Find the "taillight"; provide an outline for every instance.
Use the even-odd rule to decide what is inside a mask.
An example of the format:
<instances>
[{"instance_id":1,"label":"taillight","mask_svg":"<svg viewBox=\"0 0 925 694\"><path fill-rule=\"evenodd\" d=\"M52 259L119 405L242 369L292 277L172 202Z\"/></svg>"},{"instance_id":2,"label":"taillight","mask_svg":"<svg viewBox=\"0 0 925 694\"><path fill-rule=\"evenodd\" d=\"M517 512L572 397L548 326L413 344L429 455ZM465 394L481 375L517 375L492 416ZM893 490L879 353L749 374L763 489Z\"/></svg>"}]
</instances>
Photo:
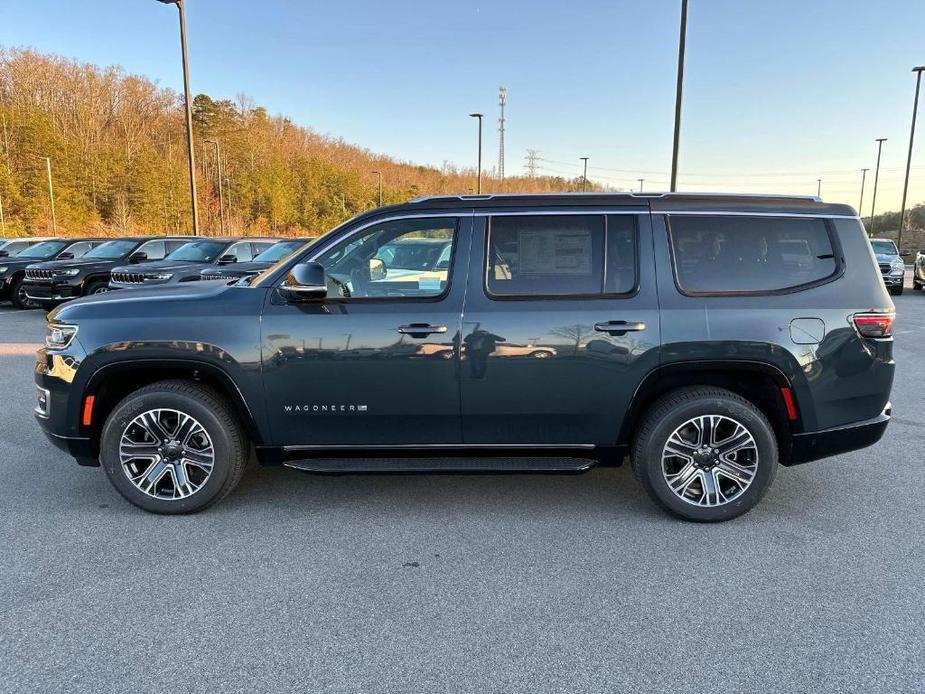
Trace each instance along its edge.
<instances>
[{"instance_id":1,"label":"taillight","mask_svg":"<svg viewBox=\"0 0 925 694\"><path fill-rule=\"evenodd\" d=\"M858 332L862 337L875 338L882 338L891 336L896 313L870 313L854 314L852 318L855 326Z\"/></svg>"}]
</instances>

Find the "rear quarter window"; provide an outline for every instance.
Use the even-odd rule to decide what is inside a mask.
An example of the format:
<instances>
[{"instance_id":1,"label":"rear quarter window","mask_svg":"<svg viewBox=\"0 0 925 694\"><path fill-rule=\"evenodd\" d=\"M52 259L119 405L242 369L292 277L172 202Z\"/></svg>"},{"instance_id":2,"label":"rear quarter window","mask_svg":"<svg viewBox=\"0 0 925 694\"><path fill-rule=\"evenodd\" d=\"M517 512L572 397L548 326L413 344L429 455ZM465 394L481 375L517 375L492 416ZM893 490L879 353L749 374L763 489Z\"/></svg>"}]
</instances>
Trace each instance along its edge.
<instances>
[{"instance_id":1,"label":"rear quarter window","mask_svg":"<svg viewBox=\"0 0 925 694\"><path fill-rule=\"evenodd\" d=\"M825 281L835 276L840 268L834 242L826 220L816 218L752 217L735 215L723 216L699 216L668 215L669 233L676 280L680 290L687 294L770 293L792 291Z\"/></svg>"}]
</instances>

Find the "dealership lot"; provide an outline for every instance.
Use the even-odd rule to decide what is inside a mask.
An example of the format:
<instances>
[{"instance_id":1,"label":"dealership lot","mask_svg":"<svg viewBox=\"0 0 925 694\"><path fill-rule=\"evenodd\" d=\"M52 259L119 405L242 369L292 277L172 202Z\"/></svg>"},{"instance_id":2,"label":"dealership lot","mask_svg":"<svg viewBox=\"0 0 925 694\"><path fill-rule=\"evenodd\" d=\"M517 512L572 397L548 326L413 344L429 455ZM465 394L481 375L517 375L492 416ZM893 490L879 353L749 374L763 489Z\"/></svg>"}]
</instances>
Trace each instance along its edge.
<instances>
[{"instance_id":1,"label":"dealership lot","mask_svg":"<svg viewBox=\"0 0 925 694\"><path fill-rule=\"evenodd\" d=\"M207 513L188 517L159 517L143 513L120 499L99 469L82 468L45 441L32 421L32 351L44 334L44 314L0 308L0 382L7 398L0 412L0 691L214 691L235 690L431 692L686 691L921 691L925 684L925 539L925 475L919 451L925 441L925 294L910 292L894 299L898 310L893 423L877 447L781 471L766 499L754 512L727 524L703 526L672 520L652 506L626 467L572 476L311 476L284 469L254 469L231 497Z\"/></svg>"}]
</instances>

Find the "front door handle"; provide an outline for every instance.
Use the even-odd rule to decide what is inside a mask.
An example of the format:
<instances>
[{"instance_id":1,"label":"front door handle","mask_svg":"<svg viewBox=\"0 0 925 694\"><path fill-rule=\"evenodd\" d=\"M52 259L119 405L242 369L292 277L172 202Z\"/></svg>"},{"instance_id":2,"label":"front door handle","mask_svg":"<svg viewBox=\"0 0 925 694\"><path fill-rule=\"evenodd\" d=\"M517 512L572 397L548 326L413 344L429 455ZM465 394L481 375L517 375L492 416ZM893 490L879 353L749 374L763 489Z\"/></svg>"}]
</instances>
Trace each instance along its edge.
<instances>
[{"instance_id":1,"label":"front door handle","mask_svg":"<svg viewBox=\"0 0 925 694\"><path fill-rule=\"evenodd\" d=\"M412 324L402 325L397 328L397 331L402 334L406 334L416 338L422 338L432 334L443 334L447 332L447 327L444 325L434 325L423 323L410 323Z\"/></svg>"},{"instance_id":2,"label":"front door handle","mask_svg":"<svg viewBox=\"0 0 925 694\"><path fill-rule=\"evenodd\" d=\"M611 335L622 336L627 332L636 331L644 331L647 325L642 321L634 322L615 320L613 321L599 322L594 325L595 331L605 332Z\"/></svg>"}]
</instances>

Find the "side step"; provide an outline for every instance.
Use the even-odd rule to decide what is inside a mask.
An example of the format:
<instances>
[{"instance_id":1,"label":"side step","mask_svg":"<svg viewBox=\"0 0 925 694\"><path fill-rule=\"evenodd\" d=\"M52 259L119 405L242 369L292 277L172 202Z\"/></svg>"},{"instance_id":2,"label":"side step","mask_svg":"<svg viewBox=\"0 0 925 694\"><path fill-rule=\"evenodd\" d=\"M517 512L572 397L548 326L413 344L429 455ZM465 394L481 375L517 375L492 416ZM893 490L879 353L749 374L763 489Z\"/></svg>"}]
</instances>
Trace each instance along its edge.
<instances>
[{"instance_id":1,"label":"side step","mask_svg":"<svg viewBox=\"0 0 925 694\"><path fill-rule=\"evenodd\" d=\"M341 473L377 473L432 472L472 473L511 472L567 473L583 472L594 466L597 461L589 458L564 457L449 457L331 458L320 457L287 461L283 463L285 467L308 472Z\"/></svg>"}]
</instances>

